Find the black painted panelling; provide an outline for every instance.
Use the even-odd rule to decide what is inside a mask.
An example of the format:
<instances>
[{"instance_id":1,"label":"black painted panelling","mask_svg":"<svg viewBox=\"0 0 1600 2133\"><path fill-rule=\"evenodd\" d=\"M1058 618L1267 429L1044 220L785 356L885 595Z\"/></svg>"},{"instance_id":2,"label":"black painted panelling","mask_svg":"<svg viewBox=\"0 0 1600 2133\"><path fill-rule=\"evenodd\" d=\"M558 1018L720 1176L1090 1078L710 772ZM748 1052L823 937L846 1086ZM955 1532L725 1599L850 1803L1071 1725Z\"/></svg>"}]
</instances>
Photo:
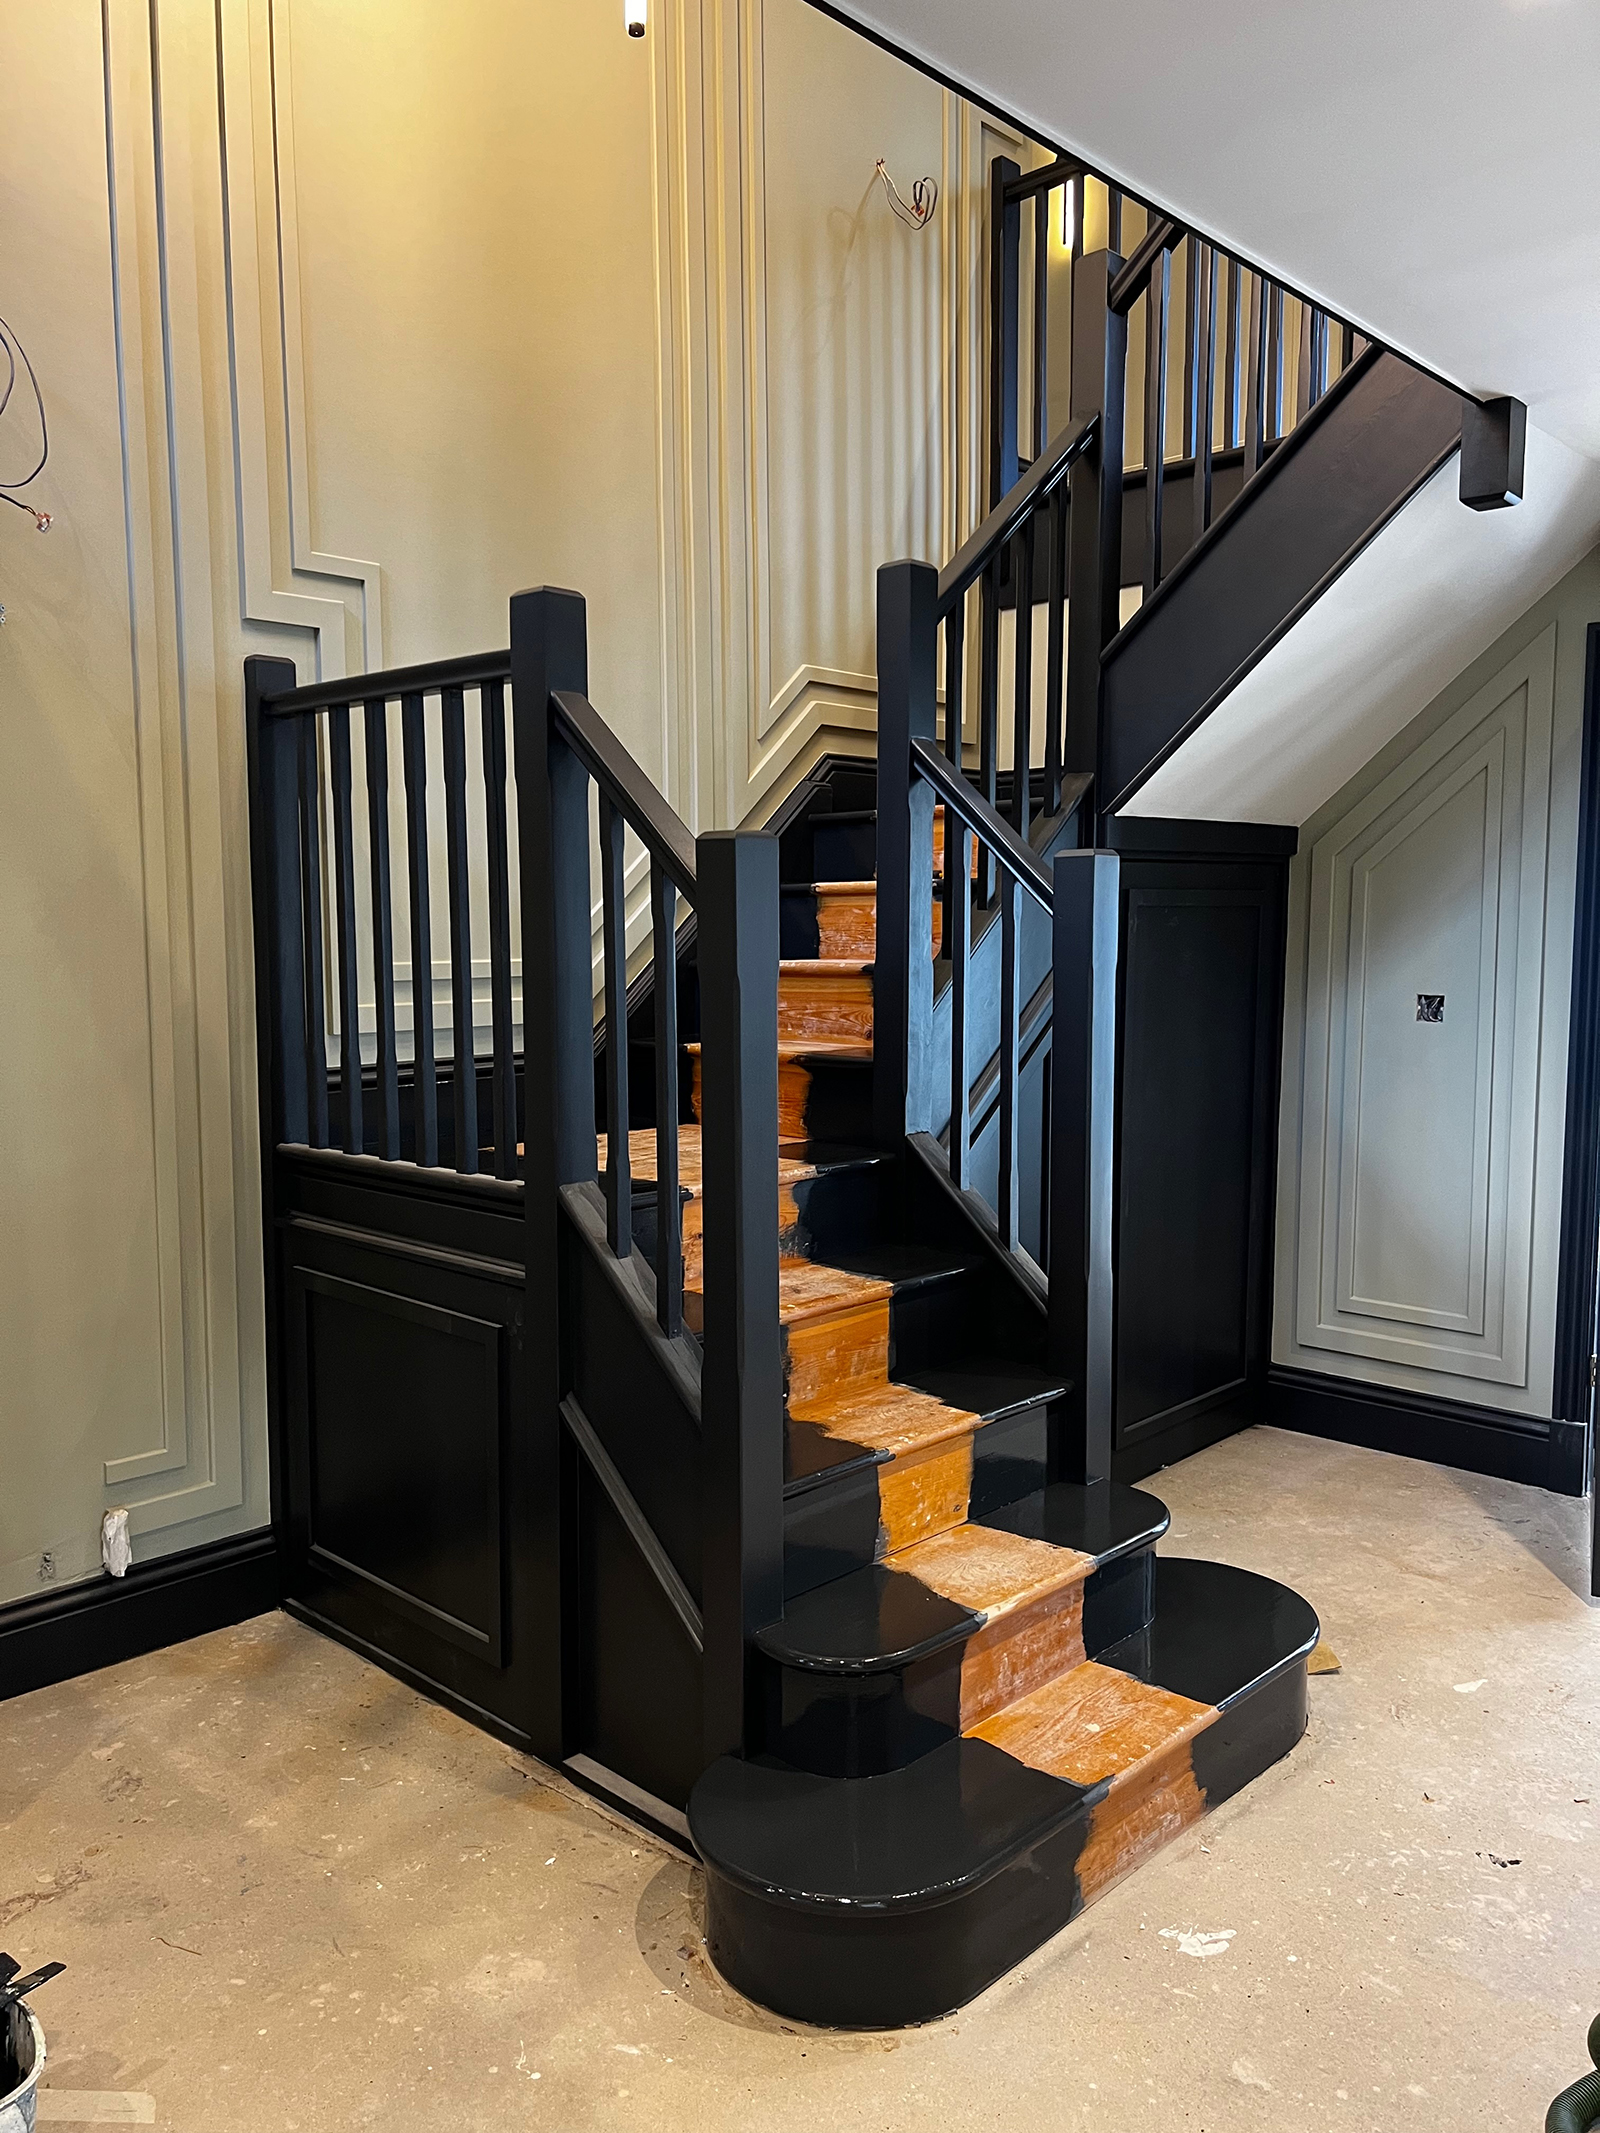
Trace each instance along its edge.
<instances>
[{"instance_id":1,"label":"black painted panelling","mask_svg":"<svg viewBox=\"0 0 1600 2133\"><path fill-rule=\"evenodd\" d=\"M680 1809L701 1769L701 1662L683 1626L595 1475L580 1461L575 1479L577 1497L575 1594L578 1654L577 1749Z\"/></svg>"},{"instance_id":2,"label":"black painted panelling","mask_svg":"<svg viewBox=\"0 0 1600 2133\"><path fill-rule=\"evenodd\" d=\"M304 1374L300 1387L307 1437L310 1548L323 1563L376 1586L384 1601L431 1631L499 1666L502 1659L504 1583L501 1543L500 1448L505 1416L500 1325L327 1273L296 1269L289 1282L289 1311L304 1323Z\"/></svg>"},{"instance_id":3,"label":"black painted panelling","mask_svg":"<svg viewBox=\"0 0 1600 2133\"><path fill-rule=\"evenodd\" d=\"M1233 1407L1243 1427L1264 1384L1270 1321L1270 1241L1282 974L1282 862L1124 857L1119 1046L1116 1471L1125 1480L1153 1470L1210 1411Z\"/></svg>"}]
</instances>

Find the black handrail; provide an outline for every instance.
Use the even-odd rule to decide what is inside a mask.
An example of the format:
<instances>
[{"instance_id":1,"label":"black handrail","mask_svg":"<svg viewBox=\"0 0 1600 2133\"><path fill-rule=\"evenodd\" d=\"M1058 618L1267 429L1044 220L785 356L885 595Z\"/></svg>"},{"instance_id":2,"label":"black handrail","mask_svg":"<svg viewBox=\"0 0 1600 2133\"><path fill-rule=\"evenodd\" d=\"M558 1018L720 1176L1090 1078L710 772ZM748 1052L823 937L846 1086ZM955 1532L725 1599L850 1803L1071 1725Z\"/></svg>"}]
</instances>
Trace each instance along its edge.
<instances>
[{"instance_id":1,"label":"black handrail","mask_svg":"<svg viewBox=\"0 0 1600 2133\"><path fill-rule=\"evenodd\" d=\"M1189 233L1175 221L1165 218L1152 226L1134 254L1115 276L1111 284L1108 300L1111 309L1119 315L1126 315L1132 304L1146 289L1154 266L1162 254L1175 248Z\"/></svg>"},{"instance_id":2,"label":"black handrail","mask_svg":"<svg viewBox=\"0 0 1600 2133\"><path fill-rule=\"evenodd\" d=\"M1032 849L966 779L952 769L946 757L926 740L916 736L910 743L913 765L961 820L966 829L977 835L1007 874L1028 890L1047 912L1052 908L1051 877ZM947 841L946 877L960 871L950 866Z\"/></svg>"},{"instance_id":3,"label":"black handrail","mask_svg":"<svg viewBox=\"0 0 1600 2133\"><path fill-rule=\"evenodd\" d=\"M1000 502L938 574L938 617L944 620L983 571L1069 473L1073 462L1093 443L1099 419L1094 414L1068 425Z\"/></svg>"},{"instance_id":4,"label":"black handrail","mask_svg":"<svg viewBox=\"0 0 1600 2133\"><path fill-rule=\"evenodd\" d=\"M554 691L552 701L556 727L600 784L613 796L640 842L667 871L689 901L694 902L696 879L695 845L691 833L586 698L575 691Z\"/></svg>"},{"instance_id":5,"label":"black handrail","mask_svg":"<svg viewBox=\"0 0 1600 2133\"><path fill-rule=\"evenodd\" d=\"M448 687L470 688L510 678L511 662L510 650L497 650L330 681L302 684L262 697L260 707L264 715L274 717L302 711L324 711L338 706L438 693Z\"/></svg>"}]
</instances>

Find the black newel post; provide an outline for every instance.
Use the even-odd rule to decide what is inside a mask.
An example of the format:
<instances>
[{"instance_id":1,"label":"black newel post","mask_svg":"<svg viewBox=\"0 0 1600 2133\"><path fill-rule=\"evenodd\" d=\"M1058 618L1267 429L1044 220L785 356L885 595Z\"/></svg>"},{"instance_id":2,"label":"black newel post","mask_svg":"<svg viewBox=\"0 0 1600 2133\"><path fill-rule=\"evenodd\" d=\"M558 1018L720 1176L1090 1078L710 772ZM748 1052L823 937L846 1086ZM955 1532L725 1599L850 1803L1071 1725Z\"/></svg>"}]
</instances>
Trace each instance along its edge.
<instances>
[{"instance_id":1,"label":"black newel post","mask_svg":"<svg viewBox=\"0 0 1600 2133\"><path fill-rule=\"evenodd\" d=\"M263 700L297 686L294 665L288 660L254 656L245 661L245 701L253 911L261 1182L264 1243L267 1403L272 1427L272 1517L281 1528L288 1503L281 1463L280 1318L276 1224L276 1149L281 1142L304 1144L308 1138L304 961L301 931L301 880L298 751L301 713L274 719L263 707Z\"/></svg>"},{"instance_id":2,"label":"black newel post","mask_svg":"<svg viewBox=\"0 0 1600 2133\"><path fill-rule=\"evenodd\" d=\"M707 1761L754 1746L748 1684L754 1634L783 1614L783 1368L778 1286L777 1091L778 846L774 837L717 831L699 837L696 848L702 1076L702 1166L704 1205L704 1320L702 1386L702 1606L704 1630L704 1747Z\"/></svg>"},{"instance_id":3,"label":"black newel post","mask_svg":"<svg viewBox=\"0 0 1600 2133\"><path fill-rule=\"evenodd\" d=\"M514 1453L527 1462L525 1501L534 1506L537 1528L518 1552L531 1584L518 1607L518 1629L538 1640L539 1663L526 1725L538 1755L559 1762L566 1750L560 1654L564 1620L560 1402L565 1385L558 1336L560 1287L558 1191L596 1175L587 772L553 730L549 707L554 690L587 691L585 607L581 595L545 587L515 595L510 603L513 722L521 881L522 999L526 1115L523 1164L526 1285L524 1327L527 1403Z\"/></svg>"},{"instance_id":4,"label":"black newel post","mask_svg":"<svg viewBox=\"0 0 1600 2133\"><path fill-rule=\"evenodd\" d=\"M927 563L903 561L880 566L877 576L878 741L877 846L877 933L873 981L873 1103L875 1139L883 1148L896 1149L907 1133L928 1130L932 1115L932 1061L933 983L931 921L933 883L933 788L911 774L911 739L935 740L938 573ZM956 843L955 824L947 824L947 847Z\"/></svg>"},{"instance_id":5,"label":"black newel post","mask_svg":"<svg viewBox=\"0 0 1600 2133\"><path fill-rule=\"evenodd\" d=\"M1052 1366L1072 1381L1064 1446L1065 1479L1092 1483L1110 1479L1112 1446L1114 1141L1119 863L1114 853L1082 851L1058 855L1054 863L1053 986L1051 1101L1049 1342Z\"/></svg>"}]
</instances>

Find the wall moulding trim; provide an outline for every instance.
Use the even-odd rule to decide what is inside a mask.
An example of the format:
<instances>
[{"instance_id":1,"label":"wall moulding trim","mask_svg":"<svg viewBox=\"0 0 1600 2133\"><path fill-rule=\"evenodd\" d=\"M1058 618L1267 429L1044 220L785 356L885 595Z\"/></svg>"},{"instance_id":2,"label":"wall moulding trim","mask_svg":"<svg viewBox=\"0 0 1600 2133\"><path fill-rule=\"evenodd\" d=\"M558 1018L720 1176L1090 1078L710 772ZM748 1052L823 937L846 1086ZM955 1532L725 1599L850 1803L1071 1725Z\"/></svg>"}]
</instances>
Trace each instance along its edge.
<instances>
[{"instance_id":1,"label":"wall moulding trim","mask_svg":"<svg viewBox=\"0 0 1600 2133\"><path fill-rule=\"evenodd\" d=\"M1450 1374L1510 1388L1530 1385L1531 1304L1555 666L1555 630L1552 624L1311 846L1294 1337L1297 1352L1328 1351L1372 1366ZM1380 1293L1360 1265L1363 1190L1382 1190L1384 1113L1367 1119L1368 1046L1400 1041L1387 1020L1405 1007L1396 954L1417 959L1409 940L1398 946L1382 932L1380 870L1416 837L1442 834L1453 809L1462 866L1476 838L1471 889L1479 907L1476 947L1428 939L1428 958L1456 953L1478 1004L1471 1032L1470 1211L1438 1236L1431 1287L1426 1276L1427 1233L1412 1239L1411 1268L1405 1293ZM1405 1220L1425 1221L1427 1178L1405 1182ZM1377 1083L1393 1103L1409 1100L1387 1051Z\"/></svg>"},{"instance_id":2,"label":"wall moulding trim","mask_svg":"<svg viewBox=\"0 0 1600 2133\"><path fill-rule=\"evenodd\" d=\"M104 0L102 16L106 159L129 606L129 681L138 776L162 1387L159 1442L105 1461L102 1484L130 1508L130 1531L142 1538L237 1510L244 1500L243 1432L259 1401L259 1357L240 1329L253 1272L237 1188L254 1173L237 1131L236 1087L248 1085L250 1040L235 985L240 878L230 795L242 788L242 737L224 728L217 659L234 620L216 600L217 561L230 547L214 508L209 447L214 399L213 352L228 341L213 265L223 250L215 49L209 19L148 0Z\"/></svg>"}]
</instances>

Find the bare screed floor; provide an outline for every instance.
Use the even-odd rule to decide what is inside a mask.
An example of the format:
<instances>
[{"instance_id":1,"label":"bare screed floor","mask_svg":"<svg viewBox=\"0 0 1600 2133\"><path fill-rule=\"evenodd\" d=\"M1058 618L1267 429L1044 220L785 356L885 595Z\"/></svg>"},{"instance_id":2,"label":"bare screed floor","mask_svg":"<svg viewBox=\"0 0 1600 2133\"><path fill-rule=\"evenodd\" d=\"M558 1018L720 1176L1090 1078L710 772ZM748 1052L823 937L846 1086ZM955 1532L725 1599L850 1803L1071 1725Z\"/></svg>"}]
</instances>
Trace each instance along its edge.
<instances>
[{"instance_id":1,"label":"bare screed floor","mask_svg":"<svg viewBox=\"0 0 1600 2133\"><path fill-rule=\"evenodd\" d=\"M27 1965L60 1957L70 1969L38 1999L50 2042L44 2122L145 2122L190 2133L376 2127L815 2131L819 2128L1200 2128L1222 2133L1537 2128L1552 2094L1585 2070L1584 2031L1600 2004L1600 1610L1582 1597L1584 1507L1529 1490L1275 1432L1253 1430L1154 1479L1175 1515L1167 1550L1208 1554L1284 1579L1312 1599L1344 1671L1313 1680L1311 1730L1300 1748L966 2010L927 2029L883 2036L806 2032L766 2016L723 1988L698 1946L696 1870L554 1777L279 1614L0 1707L0 1942Z\"/></svg>"}]
</instances>

